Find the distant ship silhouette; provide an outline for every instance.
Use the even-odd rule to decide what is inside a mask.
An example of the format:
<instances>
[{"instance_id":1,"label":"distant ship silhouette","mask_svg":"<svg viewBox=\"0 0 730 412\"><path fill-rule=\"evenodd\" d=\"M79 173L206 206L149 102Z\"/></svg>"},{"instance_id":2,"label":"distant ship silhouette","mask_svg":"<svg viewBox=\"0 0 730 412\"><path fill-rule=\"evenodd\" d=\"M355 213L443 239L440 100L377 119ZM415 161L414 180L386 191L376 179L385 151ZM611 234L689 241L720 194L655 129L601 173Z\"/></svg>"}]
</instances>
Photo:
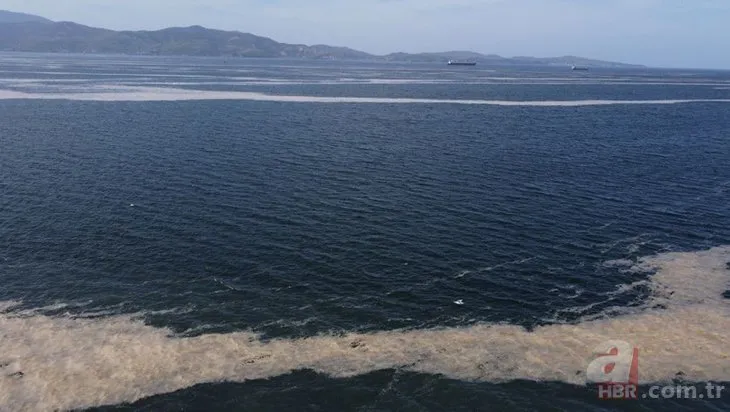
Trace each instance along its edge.
<instances>
[{"instance_id":1,"label":"distant ship silhouette","mask_svg":"<svg viewBox=\"0 0 730 412\"><path fill-rule=\"evenodd\" d=\"M448 65L462 66L475 66L477 63L473 61L457 60L449 60L448 63Z\"/></svg>"}]
</instances>

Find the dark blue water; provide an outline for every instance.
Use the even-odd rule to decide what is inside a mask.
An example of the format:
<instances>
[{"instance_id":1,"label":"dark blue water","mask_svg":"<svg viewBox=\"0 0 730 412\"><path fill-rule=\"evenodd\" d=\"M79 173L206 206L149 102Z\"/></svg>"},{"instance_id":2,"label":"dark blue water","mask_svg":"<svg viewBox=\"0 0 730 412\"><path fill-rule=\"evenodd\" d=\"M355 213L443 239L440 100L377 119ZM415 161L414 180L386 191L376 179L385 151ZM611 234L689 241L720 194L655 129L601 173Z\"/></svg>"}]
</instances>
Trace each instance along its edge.
<instances>
[{"instance_id":1,"label":"dark blue water","mask_svg":"<svg viewBox=\"0 0 730 412\"><path fill-rule=\"evenodd\" d=\"M43 313L57 315L93 312L142 313L149 324L169 328L185 336L253 330L267 339L301 337L327 333L461 326L482 322L518 324L530 328L608 313L612 307L638 305L648 292L638 289L622 295L609 295L619 285L637 281L637 275L602 265L610 259L631 259L669 251L700 250L730 243L730 104L712 102L665 105L558 107L515 107L412 104L328 104L242 101L94 102L26 99L0 101L0 301L22 301L22 308L50 307ZM695 72L689 79L698 84L658 85L648 81L688 83L686 73L600 71L580 76L547 68L449 72L449 84L340 84L338 79L398 78L414 81L441 70L437 67L292 63L279 67L263 62L190 62L185 66L163 60L130 60L125 67L95 66L98 62L68 62L34 72L15 55L0 64L6 90L53 90L73 78L75 89L90 84L132 84L171 87L170 82L194 81L211 83L181 86L199 90L243 90L288 95L528 100L653 99L727 99L730 74ZM388 370L347 379L335 379L302 370L261 382L206 384L107 410L591 410L725 409L729 403L658 401L614 404L596 400L593 390L557 383L516 382L500 384L462 382L436 376ZM304 82L330 80L333 84L214 84L235 75L232 65L249 71L243 76ZM167 66L161 77L134 80L159 71L144 64Z\"/></svg>"}]
</instances>

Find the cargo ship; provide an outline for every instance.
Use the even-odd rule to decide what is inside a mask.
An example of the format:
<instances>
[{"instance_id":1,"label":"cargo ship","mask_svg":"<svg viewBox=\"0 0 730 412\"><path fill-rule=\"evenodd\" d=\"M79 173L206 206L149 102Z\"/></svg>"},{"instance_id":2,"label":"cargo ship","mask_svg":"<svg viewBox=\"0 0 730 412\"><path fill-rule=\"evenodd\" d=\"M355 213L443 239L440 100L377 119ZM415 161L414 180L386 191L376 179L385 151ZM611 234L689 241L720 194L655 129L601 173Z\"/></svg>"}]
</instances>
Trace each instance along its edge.
<instances>
[{"instance_id":1,"label":"cargo ship","mask_svg":"<svg viewBox=\"0 0 730 412\"><path fill-rule=\"evenodd\" d=\"M459 66L475 66L477 63L473 61L453 60L449 60L448 63L448 65Z\"/></svg>"},{"instance_id":2,"label":"cargo ship","mask_svg":"<svg viewBox=\"0 0 730 412\"><path fill-rule=\"evenodd\" d=\"M573 65L572 68L573 71L587 71L589 70L588 67L583 66L579 66Z\"/></svg>"}]
</instances>

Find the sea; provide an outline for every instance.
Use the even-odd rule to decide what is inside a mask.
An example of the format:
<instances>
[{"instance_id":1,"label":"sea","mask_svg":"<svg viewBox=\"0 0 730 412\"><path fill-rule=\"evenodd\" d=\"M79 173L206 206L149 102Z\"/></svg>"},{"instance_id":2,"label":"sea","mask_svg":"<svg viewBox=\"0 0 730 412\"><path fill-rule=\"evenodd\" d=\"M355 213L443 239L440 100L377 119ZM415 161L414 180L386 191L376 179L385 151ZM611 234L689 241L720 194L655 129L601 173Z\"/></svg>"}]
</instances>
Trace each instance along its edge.
<instances>
[{"instance_id":1,"label":"sea","mask_svg":"<svg viewBox=\"0 0 730 412\"><path fill-rule=\"evenodd\" d=\"M730 411L730 72L686 69L609 68L575 72L564 66L450 66L438 63L355 62L314 60L109 56L0 53L0 411ZM607 399L598 382L638 383L636 399ZM728 388L724 394L705 392L707 386Z\"/></svg>"}]
</instances>

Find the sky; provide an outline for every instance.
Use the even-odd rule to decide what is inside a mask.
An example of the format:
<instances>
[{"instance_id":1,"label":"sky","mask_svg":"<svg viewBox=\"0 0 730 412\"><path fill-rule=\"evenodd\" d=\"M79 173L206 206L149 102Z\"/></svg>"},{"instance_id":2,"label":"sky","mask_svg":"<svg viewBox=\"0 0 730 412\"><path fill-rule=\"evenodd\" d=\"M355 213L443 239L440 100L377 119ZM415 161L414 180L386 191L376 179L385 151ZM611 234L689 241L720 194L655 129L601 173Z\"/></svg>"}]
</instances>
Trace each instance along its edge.
<instances>
[{"instance_id":1,"label":"sky","mask_svg":"<svg viewBox=\"0 0 730 412\"><path fill-rule=\"evenodd\" d=\"M570 55L662 67L730 69L730 55L727 48L730 41L730 0L305 0L0 0L0 9L37 14L54 20L71 21L97 27L132 30L197 25L213 28L248 32L272 38L280 42L345 46L377 54L399 51L416 52L470 50L488 54L547 57Z\"/></svg>"}]
</instances>

